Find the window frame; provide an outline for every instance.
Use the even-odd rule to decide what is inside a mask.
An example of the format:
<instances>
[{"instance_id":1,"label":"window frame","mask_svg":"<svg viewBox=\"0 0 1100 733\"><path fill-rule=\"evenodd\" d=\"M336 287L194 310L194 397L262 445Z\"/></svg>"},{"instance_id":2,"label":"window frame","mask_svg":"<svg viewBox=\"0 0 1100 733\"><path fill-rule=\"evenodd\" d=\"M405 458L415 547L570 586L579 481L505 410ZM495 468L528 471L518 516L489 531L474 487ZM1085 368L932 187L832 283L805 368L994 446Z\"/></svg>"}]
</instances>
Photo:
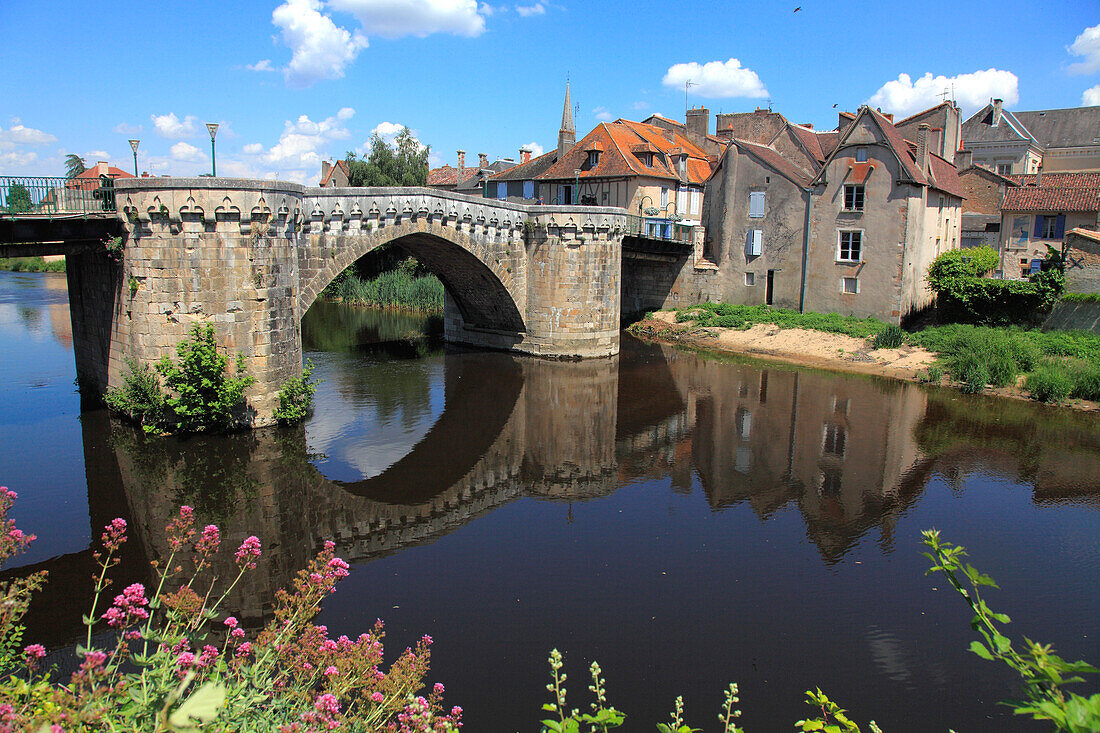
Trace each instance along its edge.
<instances>
[{"instance_id":1,"label":"window frame","mask_svg":"<svg viewBox=\"0 0 1100 733\"><path fill-rule=\"evenodd\" d=\"M846 212L862 212L865 210L866 196L866 189L865 184L845 184L843 194L843 210ZM852 191L852 201L853 205L849 207L849 192ZM859 206L855 205L858 192Z\"/></svg>"},{"instance_id":2,"label":"window frame","mask_svg":"<svg viewBox=\"0 0 1100 733\"><path fill-rule=\"evenodd\" d=\"M860 277L852 275L854 276L843 276L840 280L840 293L846 295L854 295L860 293ZM850 291L846 289L846 284L849 280L855 283L855 289Z\"/></svg>"},{"instance_id":3,"label":"window frame","mask_svg":"<svg viewBox=\"0 0 1100 733\"><path fill-rule=\"evenodd\" d=\"M748 218L765 218L766 214L767 200L765 191L750 191L749 195L748 210ZM754 213L753 200L759 200L760 204L756 214Z\"/></svg>"},{"instance_id":4,"label":"window frame","mask_svg":"<svg viewBox=\"0 0 1100 733\"><path fill-rule=\"evenodd\" d=\"M857 163L862 163L868 162L868 154L866 146L861 146L856 148L855 155L855 159Z\"/></svg>"},{"instance_id":5,"label":"window frame","mask_svg":"<svg viewBox=\"0 0 1100 733\"><path fill-rule=\"evenodd\" d=\"M837 245L835 255L835 262L846 264L858 264L863 262L864 246L864 229L838 229ZM849 258L842 257L844 246L844 234L858 235L858 255L854 258L850 257L852 248L850 239L848 248Z\"/></svg>"},{"instance_id":6,"label":"window frame","mask_svg":"<svg viewBox=\"0 0 1100 733\"><path fill-rule=\"evenodd\" d=\"M744 276L744 283L746 287L755 287L755 271L745 271Z\"/></svg>"}]
</instances>

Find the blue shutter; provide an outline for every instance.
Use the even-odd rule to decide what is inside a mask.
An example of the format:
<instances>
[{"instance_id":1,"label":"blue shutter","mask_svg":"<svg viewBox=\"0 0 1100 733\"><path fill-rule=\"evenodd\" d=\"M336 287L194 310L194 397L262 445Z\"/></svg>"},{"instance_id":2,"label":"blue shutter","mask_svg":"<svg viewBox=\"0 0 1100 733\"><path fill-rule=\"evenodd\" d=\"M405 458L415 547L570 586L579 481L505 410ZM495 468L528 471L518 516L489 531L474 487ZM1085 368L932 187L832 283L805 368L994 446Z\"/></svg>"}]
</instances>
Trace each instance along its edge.
<instances>
[{"instance_id":1,"label":"blue shutter","mask_svg":"<svg viewBox=\"0 0 1100 733\"><path fill-rule=\"evenodd\" d=\"M749 217L754 218L761 218L765 216L765 192L750 192Z\"/></svg>"},{"instance_id":2,"label":"blue shutter","mask_svg":"<svg viewBox=\"0 0 1100 733\"><path fill-rule=\"evenodd\" d=\"M1032 238L1038 239L1042 238L1045 220L1045 217L1042 215L1037 215L1035 219L1034 232L1034 237Z\"/></svg>"},{"instance_id":3,"label":"blue shutter","mask_svg":"<svg viewBox=\"0 0 1100 733\"><path fill-rule=\"evenodd\" d=\"M523 198L528 199L534 199L534 181L523 181Z\"/></svg>"},{"instance_id":4,"label":"blue shutter","mask_svg":"<svg viewBox=\"0 0 1100 733\"><path fill-rule=\"evenodd\" d=\"M1055 238L1062 239L1065 233L1065 214L1057 215L1055 226Z\"/></svg>"}]
</instances>

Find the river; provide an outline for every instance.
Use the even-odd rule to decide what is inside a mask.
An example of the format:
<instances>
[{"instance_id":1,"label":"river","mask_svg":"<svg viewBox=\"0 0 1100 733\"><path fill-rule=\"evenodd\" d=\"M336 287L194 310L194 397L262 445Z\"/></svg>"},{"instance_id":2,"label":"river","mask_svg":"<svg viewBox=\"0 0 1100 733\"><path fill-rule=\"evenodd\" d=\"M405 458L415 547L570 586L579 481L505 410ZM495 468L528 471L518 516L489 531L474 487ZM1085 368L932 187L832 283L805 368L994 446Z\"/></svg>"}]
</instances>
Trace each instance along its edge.
<instances>
[{"instance_id":1,"label":"river","mask_svg":"<svg viewBox=\"0 0 1100 733\"><path fill-rule=\"evenodd\" d=\"M586 669L594 657L605 671L610 702L628 713L628 730L653 729L682 693L691 725L712 728L726 683L739 682L744 725L751 730L785 730L806 713L802 692L818 685L862 722L873 717L886 731L1042 729L995 703L1017 693L1010 673L965 651L973 636L966 607L938 576L925 577L919 530L937 526L1005 589L989 594L991 606L1012 616L1011 632L1050 642L1067 658L1100 661L1100 432L1095 415L872 378L798 369L647 345L625 335L618 358L559 363L448 348L423 335L425 319L317 303L306 316L302 337L320 384L314 414L304 425L228 436L149 440L99 410L79 411L64 276L2 272L0 293L0 482L20 493L13 518L40 539L12 565L16 574L46 567L53 579L29 615L27 638L61 650L79 636L91 571L90 540L112 516L125 516L134 531L121 571L134 578L162 550L164 519L182 502L221 526L229 544L255 532L266 545L261 567L232 601L241 616L258 625L270 609L274 593L330 537L353 568L319 616L333 634L357 635L382 617L393 655L426 633L434 637L431 680L445 683L447 703L462 705L469 731L534 731L539 726L551 647L564 651L571 707L588 707Z\"/></svg>"}]
</instances>

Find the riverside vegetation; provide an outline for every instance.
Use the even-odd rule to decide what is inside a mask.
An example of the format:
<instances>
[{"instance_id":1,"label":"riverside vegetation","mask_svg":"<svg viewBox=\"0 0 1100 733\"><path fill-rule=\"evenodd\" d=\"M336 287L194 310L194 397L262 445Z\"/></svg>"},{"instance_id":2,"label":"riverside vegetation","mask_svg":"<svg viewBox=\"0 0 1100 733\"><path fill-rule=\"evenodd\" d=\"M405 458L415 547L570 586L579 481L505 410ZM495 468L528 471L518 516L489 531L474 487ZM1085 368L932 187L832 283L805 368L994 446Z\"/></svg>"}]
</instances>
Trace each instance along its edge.
<instances>
[{"instance_id":1,"label":"riverside vegetation","mask_svg":"<svg viewBox=\"0 0 1100 733\"><path fill-rule=\"evenodd\" d=\"M444 288L440 280L431 273L422 271L416 259L410 257L402 259L393 269L385 270L369 276L357 267L349 268L342 273L322 292L325 297L338 299L344 303L384 308L402 308L434 314L442 313L444 302Z\"/></svg>"},{"instance_id":2,"label":"riverside vegetation","mask_svg":"<svg viewBox=\"0 0 1100 733\"><path fill-rule=\"evenodd\" d=\"M245 538L232 556L236 571L229 579L215 576L221 537L216 524L198 529L192 508L184 505L165 528L169 557L153 564L154 588L151 595L142 583L130 583L99 616L101 598L107 598L120 547L127 539L127 523L118 517L105 526L95 558L98 569L84 643L74 649L81 663L65 682L56 670L43 669L46 648L36 642L22 647L23 619L33 594L47 581L44 570L0 584L0 731L124 730L195 731L279 730L285 733L328 730L442 733L461 728L461 707L443 710L443 685L435 684L427 695L420 694L429 668L432 639L426 636L383 669L382 621L353 641L345 635L331 640L325 627L312 623L323 601L348 574L349 566L334 554L335 545L328 541L307 568L299 572L288 590L279 590L271 620L252 638L222 604L246 573L256 570L263 546L255 535ZM1069 662L1056 655L1051 647L1025 639L1020 650L1002 630L1010 618L991 609L981 592L997 583L965 561L965 548L941 540L937 530L923 532L931 573L941 573L974 612L971 624L980 636L969 649L982 659L1001 662L1019 673L1025 696L1012 704L1015 713L1050 722L1055 729L1076 733L1100 727L1100 693L1085 697L1065 688L1100 670L1084 662ZM627 716L609 704L603 672L595 661L590 666L590 713L568 708L562 656L555 648L550 655L552 701L542 707L552 716L541 721L544 733L604 732L622 726ZM859 724L819 689L805 693L814 715L798 721L795 728L803 732L860 733ZM21 552L36 538L18 529L8 515L17 494L0 486L0 564ZM742 733L737 684L727 686L718 717L723 733ZM682 697L677 697L668 723L657 723L658 733L694 733L701 730L686 723ZM873 733L881 731L872 720L867 727Z\"/></svg>"},{"instance_id":3,"label":"riverside vegetation","mask_svg":"<svg viewBox=\"0 0 1100 733\"><path fill-rule=\"evenodd\" d=\"M18 272L51 272L62 273L66 271L65 260L61 259L48 262L41 256L31 257L0 258L0 270Z\"/></svg>"}]
</instances>

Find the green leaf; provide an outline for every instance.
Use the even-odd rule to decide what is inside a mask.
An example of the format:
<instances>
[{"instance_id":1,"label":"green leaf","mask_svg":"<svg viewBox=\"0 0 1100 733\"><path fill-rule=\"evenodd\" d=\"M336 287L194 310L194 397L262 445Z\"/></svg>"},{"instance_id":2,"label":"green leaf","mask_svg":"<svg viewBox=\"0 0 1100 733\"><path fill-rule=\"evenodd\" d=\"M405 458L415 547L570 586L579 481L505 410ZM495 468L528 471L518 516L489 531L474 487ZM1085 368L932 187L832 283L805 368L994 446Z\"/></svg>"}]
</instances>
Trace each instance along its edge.
<instances>
[{"instance_id":1,"label":"green leaf","mask_svg":"<svg viewBox=\"0 0 1100 733\"><path fill-rule=\"evenodd\" d=\"M179 733L194 733L200 730L201 726L213 720L225 703L225 689L224 685L212 682L207 682L200 687L186 700L174 710L168 719L168 728Z\"/></svg>"},{"instance_id":2,"label":"green leaf","mask_svg":"<svg viewBox=\"0 0 1100 733\"><path fill-rule=\"evenodd\" d=\"M978 641L973 641L970 645L970 651L982 658L990 661L994 661L994 657L984 644Z\"/></svg>"},{"instance_id":3,"label":"green leaf","mask_svg":"<svg viewBox=\"0 0 1100 733\"><path fill-rule=\"evenodd\" d=\"M562 729L559 722L551 719L543 720L541 722L545 730L550 731L554 733L561 733Z\"/></svg>"}]
</instances>

